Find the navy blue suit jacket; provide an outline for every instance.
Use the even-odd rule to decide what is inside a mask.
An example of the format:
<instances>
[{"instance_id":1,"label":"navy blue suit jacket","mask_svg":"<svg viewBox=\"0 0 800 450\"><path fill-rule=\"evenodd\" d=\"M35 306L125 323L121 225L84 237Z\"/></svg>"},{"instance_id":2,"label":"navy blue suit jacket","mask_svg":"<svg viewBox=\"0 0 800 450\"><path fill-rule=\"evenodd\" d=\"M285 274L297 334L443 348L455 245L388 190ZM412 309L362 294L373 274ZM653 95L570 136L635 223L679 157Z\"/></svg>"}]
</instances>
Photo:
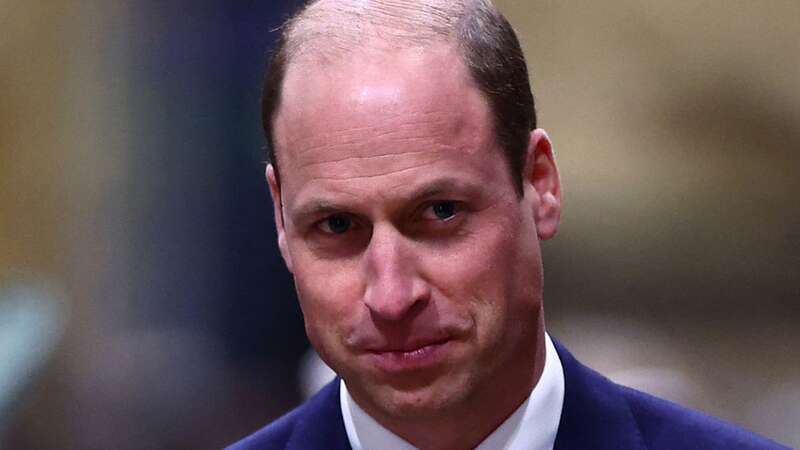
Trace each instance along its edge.
<instances>
[{"instance_id":1,"label":"navy blue suit jacket","mask_svg":"<svg viewBox=\"0 0 800 450\"><path fill-rule=\"evenodd\" d=\"M774 450L787 448L743 429L717 419L614 383L578 362L562 345L554 342L563 366L565 378L565 398L554 450L685 450L692 449L715 450ZM337 378L308 401L271 424L232 446L227 450L351 450L341 414Z\"/></svg>"}]
</instances>

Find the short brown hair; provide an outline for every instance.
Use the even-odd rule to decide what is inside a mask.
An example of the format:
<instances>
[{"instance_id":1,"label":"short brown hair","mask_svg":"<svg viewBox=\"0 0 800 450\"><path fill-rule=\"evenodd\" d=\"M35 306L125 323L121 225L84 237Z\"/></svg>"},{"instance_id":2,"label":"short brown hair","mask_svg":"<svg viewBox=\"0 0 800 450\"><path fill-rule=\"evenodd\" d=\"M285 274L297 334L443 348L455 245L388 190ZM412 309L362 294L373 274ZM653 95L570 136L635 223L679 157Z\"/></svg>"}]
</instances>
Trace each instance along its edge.
<instances>
[{"instance_id":1,"label":"short brown hair","mask_svg":"<svg viewBox=\"0 0 800 450\"><path fill-rule=\"evenodd\" d=\"M492 113L497 142L504 151L517 189L521 194L523 165L530 131L536 128L536 112L524 55L514 30L505 18L489 0L407 0L400 7L397 2L374 0L354 6L343 0L313 0L284 22L278 43L272 54L264 85L262 100L262 118L267 147L267 157L279 177L273 128L280 105L283 81L288 65L301 53L323 53L363 44L366 34L361 26L381 28L380 39L390 39L401 45L424 45L436 39L455 43L463 62L487 101ZM344 24L353 24L349 31L340 27ZM327 48L312 45L323 41ZM342 19L335 25L329 22L335 18Z\"/></svg>"}]
</instances>

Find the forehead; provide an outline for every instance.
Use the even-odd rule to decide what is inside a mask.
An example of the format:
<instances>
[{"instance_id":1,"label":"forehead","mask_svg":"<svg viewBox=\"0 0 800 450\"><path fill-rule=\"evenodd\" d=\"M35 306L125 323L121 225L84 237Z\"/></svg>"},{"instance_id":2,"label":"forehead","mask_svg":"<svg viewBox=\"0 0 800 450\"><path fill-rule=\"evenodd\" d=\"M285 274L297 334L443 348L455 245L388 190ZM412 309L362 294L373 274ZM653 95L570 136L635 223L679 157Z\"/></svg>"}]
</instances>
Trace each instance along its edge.
<instances>
[{"instance_id":1,"label":"forehead","mask_svg":"<svg viewBox=\"0 0 800 450\"><path fill-rule=\"evenodd\" d=\"M280 108L275 124L275 139L283 189L299 189L302 184L312 181L364 178L405 171L449 160L448 164L464 163L467 157L495 158L495 154L487 155L494 146L494 134L487 103L475 85L455 50L446 45L420 49L405 49L390 54L378 51L355 52L338 61L293 63L287 68ZM425 171L413 170L417 176Z\"/></svg>"}]
</instances>

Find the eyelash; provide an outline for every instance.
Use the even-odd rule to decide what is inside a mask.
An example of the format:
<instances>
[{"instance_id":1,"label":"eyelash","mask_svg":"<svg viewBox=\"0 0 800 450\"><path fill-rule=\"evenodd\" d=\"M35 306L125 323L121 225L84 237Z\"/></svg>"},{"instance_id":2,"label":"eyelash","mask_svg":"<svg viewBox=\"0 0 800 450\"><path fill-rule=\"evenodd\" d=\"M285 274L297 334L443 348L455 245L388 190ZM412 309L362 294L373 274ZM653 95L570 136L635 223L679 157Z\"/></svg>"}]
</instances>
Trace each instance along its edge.
<instances>
[{"instance_id":1,"label":"eyelash","mask_svg":"<svg viewBox=\"0 0 800 450\"><path fill-rule=\"evenodd\" d=\"M414 216L418 221L431 223L432 222L445 226L445 224L449 225L463 215L464 207L463 203L455 200L434 200L426 203L422 205ZM342 213L343 214L332 214L314 223L313 228L326 236L341 236L352 233L353 230L360 228L359 220L351 215ZM337 218L341 218L349 221L347 228L339 234L330 229L330 221ZM448 217L444 218L439 217L434 209L438 205L442 205L445 204L451 209L451 213Z\"/></svg>"},{"instance_id":2,"label":"eyelash","mask_svg":"<svg viewBox=\"0 0 800 450\"><path fill-rule=\"evenodd\" d=\"M421 211L420 216L427 220L436 221L444 223L449 222L457 218L463 210L463 206L460 202L452 200L435 200L424 205ZM445 218L439 217L435 209L436 206L446 204L450 210L451 208L450 214ZM425 218L424 216L430 211L435 217Z\"/></svg>"},{"instance_id":3,"label":"eyelash","mask_svg":"<svg viewBox=\"0 0 800 450\"><path fill-rule=\"evenodd\" d=\"M332 236L345 234L350 231L353 227L357 227L358 225L357 221L351 216L346 214L333 214L322 219L314 224L314 228L318 230L324 234ZM326 230L324 228L329 228L330 221L338 218L345 219L349 221L346 231L345 229L342 233L337 233L330 229Z\"/></svg>"}]
</instances>

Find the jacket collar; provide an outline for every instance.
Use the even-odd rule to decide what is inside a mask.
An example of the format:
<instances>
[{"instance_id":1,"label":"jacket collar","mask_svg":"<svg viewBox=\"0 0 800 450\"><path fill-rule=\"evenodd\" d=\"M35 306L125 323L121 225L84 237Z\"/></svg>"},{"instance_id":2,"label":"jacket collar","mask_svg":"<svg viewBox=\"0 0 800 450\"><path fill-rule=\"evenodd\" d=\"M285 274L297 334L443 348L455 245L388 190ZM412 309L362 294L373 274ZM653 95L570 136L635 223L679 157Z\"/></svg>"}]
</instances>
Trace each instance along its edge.
<instances>
[{"instance_id":1,"label":"jacket collar","mask_svg":"<svg viewBox=\"0 0 800 450\"><path fill-rule=\"evenodd\" d=\"M315 449L338 450L351 450L341 413L339 394L339 378L337 377L329 383L305 405L307 413L301 415L291 434L285 450L302 450Z\"/></svg>"},{"instance_id":2,"label":"jacket collar","mask_svg":"<svg viewBox=\"0 0 800 450\"><path fill-rule=\"evenodd\" d=\"M642 436L630 409L618 386L598 373L581 364L558 341L553 341L562 363L565 379L565 392L563 410L555 443L554 450L582 450L586 449L601 450L623 449L628 450L646 450Z\"/></svg>"}]
</instances>

